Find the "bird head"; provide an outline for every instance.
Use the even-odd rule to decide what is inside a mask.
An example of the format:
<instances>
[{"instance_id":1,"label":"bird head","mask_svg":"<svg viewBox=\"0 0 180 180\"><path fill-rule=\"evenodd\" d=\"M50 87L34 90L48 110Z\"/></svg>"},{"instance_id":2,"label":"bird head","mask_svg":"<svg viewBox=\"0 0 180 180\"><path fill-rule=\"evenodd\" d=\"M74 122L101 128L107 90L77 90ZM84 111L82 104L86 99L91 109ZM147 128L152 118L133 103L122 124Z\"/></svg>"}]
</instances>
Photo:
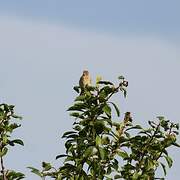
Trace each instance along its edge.
<instances>
[{"instance_id":1,"label":"bird head","mask_svg":"<svg viewBox=\"0 0 180 180\"><path fill-rule=\"evenodd\" d=\"M89 71L85 70L83 72L83 76L88 76L89 75Z\"/></svg>"}]
</instances>

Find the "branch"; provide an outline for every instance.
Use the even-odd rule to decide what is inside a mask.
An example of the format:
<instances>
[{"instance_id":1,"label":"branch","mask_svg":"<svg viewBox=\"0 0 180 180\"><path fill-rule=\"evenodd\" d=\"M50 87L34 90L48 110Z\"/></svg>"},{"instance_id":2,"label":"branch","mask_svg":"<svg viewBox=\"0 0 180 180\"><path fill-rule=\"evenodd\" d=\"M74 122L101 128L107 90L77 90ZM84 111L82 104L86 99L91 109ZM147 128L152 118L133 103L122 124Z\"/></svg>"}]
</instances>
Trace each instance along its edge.
<instances>
[{"instance_id":1,"label":"branch","mask_svg":"<svg viewBox=\"0 0 180 180\"><path fill-rule=\"evenodd\" d=\"M3 179L3 180L7 180L5 172L4 162L3 161L3 157L2 156L0 157L1 161L1 171ZM2 147L1 150L2 152Z\"/></svg>"}]
</instances>

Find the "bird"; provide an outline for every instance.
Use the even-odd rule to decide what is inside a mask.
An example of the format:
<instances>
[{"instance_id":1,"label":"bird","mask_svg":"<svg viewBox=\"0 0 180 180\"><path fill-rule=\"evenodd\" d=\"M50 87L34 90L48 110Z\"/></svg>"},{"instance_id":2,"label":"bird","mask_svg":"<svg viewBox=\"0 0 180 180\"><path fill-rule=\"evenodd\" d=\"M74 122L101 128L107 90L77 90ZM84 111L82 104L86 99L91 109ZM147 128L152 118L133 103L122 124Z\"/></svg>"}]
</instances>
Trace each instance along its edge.
<instances>
[{"instance_id":1,"label":"bird","mask_svg":"<svg viewBox=\"0 0 180 180\"><path fill-rule=\"evenodd\" d=\"M128 123L132 122L131 112L126 112L125 115L124 120L124 124L128 124Z\"/></svg>"},{"instance_id":2,"label":"bird","mask_svg":"<svg viewBox=\"0 0 180 180\"><path fill-rule=\"evenodd\" d=\"M84 70L82 76L81 76L79 81L79 85L81 89L81 94L80 92L81 96L83 94L86 87L91 85L91 79L90 74L88 70Z\"/></svg>"}]
</instances>

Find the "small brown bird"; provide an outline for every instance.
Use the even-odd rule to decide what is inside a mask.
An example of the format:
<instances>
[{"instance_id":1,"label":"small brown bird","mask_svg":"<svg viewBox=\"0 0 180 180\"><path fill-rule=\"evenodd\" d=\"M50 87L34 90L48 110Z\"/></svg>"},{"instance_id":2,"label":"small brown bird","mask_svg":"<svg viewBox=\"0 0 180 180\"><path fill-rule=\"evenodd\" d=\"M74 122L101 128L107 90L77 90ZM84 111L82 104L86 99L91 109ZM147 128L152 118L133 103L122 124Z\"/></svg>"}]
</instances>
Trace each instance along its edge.
<instances>
[{"instance_id":1,"label":"small brown bird","mask_svg":"<svg viewBox=\"0 0 180 180\"><path fill-rule=\"evenodd\" d=\"M124 121L125 125L126 124L130 122L132 122L132 121L131 113L130 112L126 112L125 114Z\"/></svg>"},{"instance_id":2,"label":"small brown bird","mask_svg":"<svg viewBox=\"0 0 180 180\"><path fill-rule=\"evenodd\" d=\"M86 70L84 70L82 76L81 76L79 81L79 85L81 89L81 93L82 95L84 91L86 86L90 86L91 84L91 78L89 72Z\"/></svg>"}]
</instances>

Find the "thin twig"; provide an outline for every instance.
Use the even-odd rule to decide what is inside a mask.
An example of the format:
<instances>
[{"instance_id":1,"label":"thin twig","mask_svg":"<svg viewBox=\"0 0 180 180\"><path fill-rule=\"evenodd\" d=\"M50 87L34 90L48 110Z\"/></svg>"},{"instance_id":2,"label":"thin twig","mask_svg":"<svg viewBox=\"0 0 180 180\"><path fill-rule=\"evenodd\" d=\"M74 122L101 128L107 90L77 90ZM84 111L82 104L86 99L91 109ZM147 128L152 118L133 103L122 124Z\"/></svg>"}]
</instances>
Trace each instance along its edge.
<instances>
[{"instance_id":1,"label":"thin twig","mask_svg":"<svg viewBox=\"0 0 180 180\"><path fill-rule=\"evenodd\" d=\"M2 170L1 171L3 179L3 180L7 180L6 177L5 173L5 169L3 159L2 155L0 158L1 158L1 168Z\"/></svg>"}]
</instances>

